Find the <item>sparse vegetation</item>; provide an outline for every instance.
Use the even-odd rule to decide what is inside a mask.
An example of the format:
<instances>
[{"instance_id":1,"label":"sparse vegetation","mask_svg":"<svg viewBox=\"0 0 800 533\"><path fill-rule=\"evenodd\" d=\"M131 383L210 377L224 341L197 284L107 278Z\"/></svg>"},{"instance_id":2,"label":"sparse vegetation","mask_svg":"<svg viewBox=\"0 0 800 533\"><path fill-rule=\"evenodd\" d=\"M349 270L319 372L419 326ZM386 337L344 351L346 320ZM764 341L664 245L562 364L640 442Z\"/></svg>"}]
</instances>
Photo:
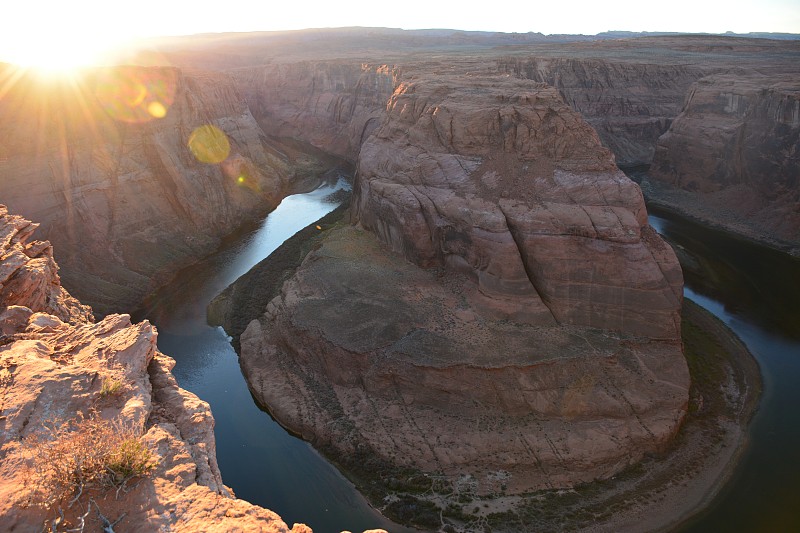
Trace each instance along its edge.
<instances>
[{"instance_id":1,"label":"sparse vegetation","mask_svg":"<svg viewBox=\"0 0 800 533\"><path fill-rule=\"evenodd\" d=\"M119 379L113 376L106 376L102 379L102 383L100 393L100 397L106 397L119 395L124 389L124 383Z\"/></svg>"},{"instance_id":2,"label":"sparse vegetation","mask_svg":"<svg viewBox=\"0 0 800 533\"><path fill-rule=\"evenodd\" d=\"M128 426L99 418L94 412L87 416L77 418L62 424L46 424L42 431L26 439L24 445L30 459L28 481L28 504L50 508L73 505L88 490L104 491L112 488L123 489L130 480L149 474L156 464L154 455L134 429Z\"/></svg>"}]
</instances>

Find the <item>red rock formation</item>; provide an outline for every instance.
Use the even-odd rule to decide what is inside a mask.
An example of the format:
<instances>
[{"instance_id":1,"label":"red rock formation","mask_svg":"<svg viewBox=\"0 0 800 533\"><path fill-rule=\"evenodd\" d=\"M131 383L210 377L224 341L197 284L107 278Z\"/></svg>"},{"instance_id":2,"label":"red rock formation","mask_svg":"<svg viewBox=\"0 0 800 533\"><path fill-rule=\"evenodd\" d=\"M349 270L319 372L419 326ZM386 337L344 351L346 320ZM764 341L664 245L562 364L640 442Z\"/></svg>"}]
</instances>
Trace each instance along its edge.
<instances>
[{"instance_id":1,"label":"red rock formation","mask_svg":"<svg viewBox=\"0 0 800 533\"><path fill-rule=\"evenodd\" d=\"M529 58L511 57L500 59L498 63L501 70L536 81L544 82L556 87L569 105L581 114L598 133L604 145L614 152L618 164L624 166L649 164L652 160L657 140L668 128L680 111L686 93L693 82L715 70L715 66L678 64L668 60L659 65L650 54L643 59L617 58L614 50L597 57L533 57Z\"/></svg>"},{"instance_id":2,"label":"red rock formation","mask_svg":"<svg viewBox=\"0 0 800 533\"><path fill-rule=\"evenodd\" d=\"M0 294L0 474L0 530L55 530L60 507L64 514L60 527L75 527L86 510L89 523L99 522L96 511L113 520L125 513L118 530L147 532L165 529L174 531L245 530L288 532L289 528L272 512L234 498L222 481L216 461L212 417L208 404L178 386L170 372L174 361L156 350L156 330L147 321L132 325L127 315L111 315L97 323L92 323L90 310L75 300L61 287L48 242L27 242L34 225L18 216L9 216L3 206L0 210L0 271L3 277ZM47 439L53 436L44 429L94 416L132 430L154 453L158 466L144 478L131 481L123 491L84 489L45 509L30 503L37 457L31 444L36 438ZM102 391L106 379L117 380L120 389L109 394ZM306 526L296 525L291 532L311 532Z\"/></svg>"},{"instance_id":3,"label":"red rock formation","mask_svg":"<svg viewBox=\"0 0 800 533\"><path fill-rule=\"evenodd\" d=\"M0 268L0 300L5 306L23 305L35 312L41 312L54 315L63 321L74 324L94 321L90 308L82 305L67 293L60 284L60 280L49 242L36 241L28 242L38 225L18 216L9 215L6 207L0 204L0 260L3 264Z\"/></svg>"},{"instance_id":4,"label":"red rock formation","mask_svg":"<svg viewBox=\"0 0 800 533\"><path fill-rule=\"evenodd\" d=\"M241 338L241 363L252 390L280 421L358 472L388 465L441 473L452 482L467 476L485 493L495 491L499 475L512 494L547 487L563 487L609 475L669 441L686 411L689 380L678 333L682 278L675 256L648 225L640 190L618 171L592 129L547 86L504 76L427 76L424 71L408 71L389 102L385 119L362 146L352 210L358 227L333 230L307 258L260 319L251 323Z\"/></svg>"},{"instance_id":5,"label":"red rock formation","mask_svg":"<svg viewBox=\"0 0 800 533\"><path fill-rule=\"evenodd\" d=\"M675 188L693 193L697 198L678 203L678 207L688 210L692 215L762 240L783 242L800 249L800 111L800 87L795 76L753 74L708 76L693 85L687 97L684 109L667 132L659 140L650 176Z\"/></svg>"},{"instance_id":6,"label":"red rock formation","mask_svg":"<svg viewBox=\"0 0 800 533\"><path fill-rule=\"evenodd\" d=\"M509 79L454 78L402 83L388 104L389 118L362 147L357 186L353 202L355 219L408 259L422 267L446 265L473 278L483 296L505 303L505 317L543 325L575 324L669 339L678 338L682 277L676 260L646 223L646 213L639 188L617 170L608 151L601 147L594 131L562 101L552 87Z\"/></svg>"},{"instance_id":7,"label":"red rock formation","mask_svg":"<svg viewBox=\"0 0 800 533\"><path fill-rule=\"evenodd\" d=\"M353 61L303 62L236 70L231 73L260 126L269 135L302 139L326 151L353 161L357 158L362 143L380 122L386 102L394 90L396 83L394 70L386 65L371 65Z\"/></svg>"},{"instance_id":8,"label":"red rock formation","mask_svg":"<svg viewBox=\"0 0 800 533\"><path fill-rule=\"evenodd\" d=\"M82 299L88 301L100 312L129 310L159 283L163 283L179 267L216 249L221 239L247 220L268 212L292 189L293 170L286 157L270 146L228 78L222 74L185 74L174 68L111 69L92 71L70 81L41 81L32 74L19 73L9 66L1 72L4 90L0 105L0 197L12 210L41 223L40 235L56 244L65 283ZM199 163L187 145L194 129L210 123L226 133L231 147L230 156L221 164Z\"/></svg>"}]
</instances>

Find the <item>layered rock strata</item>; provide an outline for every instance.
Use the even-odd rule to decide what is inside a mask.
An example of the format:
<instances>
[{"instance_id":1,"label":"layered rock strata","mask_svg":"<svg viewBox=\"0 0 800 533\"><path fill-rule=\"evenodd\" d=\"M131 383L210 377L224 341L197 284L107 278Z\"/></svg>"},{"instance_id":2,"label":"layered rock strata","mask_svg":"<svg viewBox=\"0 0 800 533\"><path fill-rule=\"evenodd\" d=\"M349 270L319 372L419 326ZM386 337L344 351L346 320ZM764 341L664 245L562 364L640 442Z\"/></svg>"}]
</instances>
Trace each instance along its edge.
<instances>
[{"instance_id":1,"label":"layered rock strata","mask_svg":"<svg viewBox=\"0 0 800 533\"><path fill-rule=\"evenodd\" d=\"M0 270L2 274L0 303L0 530L60 530L80 526L82 515L87 525L102 524L100 513L110 521L120 520L117 531L198 531L221 530L286 532L290 530L275 513L236 499L222 481L216 461L212 415L207 404L178 386L170 371L175 361L157 351L155 328L146 321L133 325L127 315L111 315L94 324L90 310L69 295L61 286L48 242L28 241L33 225L21 217L8 215L4 206L0 207ZM69 430L52 431L87 419L112 420L116 428L129 430L152 451L156 466L147 476L130 480L118 490L79 487L46 509L33 496L38 473L54 465L37 464L42 447L53 446L52 437L69 438ZM93 457L90 450L69 450L77 456ZM311 531L298 524L291 531ZM107 388L110 381L119 384L116 389Z\"/></svg>"},{"instance_id":2,"label":"layered rock strata","mask_svg":"<svg viewBox=\"0 0 800 533\"><path fill-rule=\"evenodd\" d=\"M71 80L46 80L5 65L0 73L4 89L0 105L0 198L14 211L41 223L40 235L55 244L65 284L82 300L91 304L101 314L131 309L179 268L217 248L222 237L234 231L246 221L265 214L295 187L297 180L304 182L291 158L268 141L226 74L186 73L172 67L120 67L88 71ZM219 137L193 137L198 127L216 127Z\"/></svg>"},{"instance_id":3,"label":"layered rock strata","mask_svg":"<svg viewBox=\"0 0 800 533\"><path fill-rule=\"evenodd\" d=\"M388 99L395 89L397 72L387 65L374 65L352 61L302 61L255 68L233 70L231 74L254 116L263 130L274 136L302 139L324 150L352 161L356 160L362 143L380 122Z\"/></svg>"},{"instance_id":4,"label":"layered rock strata","mask_svg":"<svg viewBox=\"0 0 800 533\"><path fill-rule=\"evenodd\" d=\"M648 165L652 160L658 138L668 130L673 120L679 113L690 84L716 69L706 65L664 64L653 63L650 57L648 62L615 59L610 52L608 57L591 58L511 57L497 60L500 69L528 79L547 83L557 88L567 103L581 114L598 133L604 145L614 152L618 164L622 166Z\"/></svg>"},{"instance_id":5,"label":"layered rock strata","mask_svg":"<svg viewBox=\"0 0 800 533\"><path fill-rule=\"evenodd\" d=\"M668 132L659 139L652 167L648 173L650 177L685 193L686 198L676 197L678 207L697 217L759 239L800 250L800 124L800 86L796 76L769 76L753 73L749 75L721 75L704 78L693 85L687 96L685 107Z\"/></svg>"},{"instance_id":6,"label":"layered rock strata","mask_svg":"<svg viewBox=\"0 0 800 533\"><path fill-rule=\"evenodd\" d=\"M689 379L678 336L682 278L675 256L648 225L640 190L616 169L610 152L601 146L595 132L547 85L504 77L456 76L441 78L407 75L388 102L386 118L361 147L351 217L356 226L335 228L323 238L259 319L251 323L241 337L241 364L252 390L279 421L355 469L378 464L442 474L448 480L473 479L481 493L490 493L501 483L511 493L570 485L612 475L647 452L662 448L676 432L686 411Z\"/></svg>"}]
</instances>

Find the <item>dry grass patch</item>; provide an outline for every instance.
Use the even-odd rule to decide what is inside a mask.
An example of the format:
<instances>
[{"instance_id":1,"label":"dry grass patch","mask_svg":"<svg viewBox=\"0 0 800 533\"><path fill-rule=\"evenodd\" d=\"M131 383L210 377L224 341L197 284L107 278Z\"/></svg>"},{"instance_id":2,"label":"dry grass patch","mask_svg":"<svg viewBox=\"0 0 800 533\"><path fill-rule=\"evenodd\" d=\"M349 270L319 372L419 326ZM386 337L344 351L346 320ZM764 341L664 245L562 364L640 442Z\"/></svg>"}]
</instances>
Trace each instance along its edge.
<instances>
[{"instance_id":1,"label":"dry grass patch","mask_svg":"<svg viewBox=\"0 0 800 533\"><path fill-rule=\"evenodd\" d=\"M28 504L50 508L65 505L71 507L88 490L124 489L129 481L147 475L157 464L155 456L132 427L99 418L95 412L59 425L49 424L41 431L25 439L24 446L29 457L28 494Z\"/></svg>"},{"instance_id":2,"label":"dry grass patch","mask_svg":"<svg viewBox=\"0 0 800 533\"><path fill-rule=\"evenodd\" d=\"M100 393L100 397L116 396L123 392L125 386L121 380L113 376L106 376L102 378L102 383Z\"/></svg>"}]
</instances>

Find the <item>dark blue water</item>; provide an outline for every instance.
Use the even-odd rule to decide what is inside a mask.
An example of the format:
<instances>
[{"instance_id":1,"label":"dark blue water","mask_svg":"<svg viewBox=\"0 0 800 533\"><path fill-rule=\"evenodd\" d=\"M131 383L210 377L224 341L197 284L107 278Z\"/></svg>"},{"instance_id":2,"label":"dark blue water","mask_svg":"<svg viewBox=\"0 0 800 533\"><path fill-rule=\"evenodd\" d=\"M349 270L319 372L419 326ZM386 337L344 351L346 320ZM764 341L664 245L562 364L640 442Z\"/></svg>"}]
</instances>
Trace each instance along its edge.
<instances>
[{"instance_id":1,"label":"dark blue water","mask_svg":"<svg viewBox=\"0 0 800 533\"><path fill-rule=\"evenodd\" d=\"M382 527L396 531L405 531L387 520L370 506L350 482L305 442L290 435L256 404L241 373L237 356L224 330L206 325L206 307L213 297L277 248L284 240L339 205L328 198L331 193L348 185L342 180L308 193L288 197L265 220L259 228L199 263L182 271L174 281L153 296L139 318L148 318L158 327L158 349L177 360L173 372L180 386L191 391L210 404L216 423L217 456L223 480L239 497L277 512L289 524L302 521L320 533L347 530L357 531Z\"/></svg>"},{"instance_id":2,"label":"dark blue water","mask_svg":"<svg viewBox=\"0 0 800 533\"><path fill-rule=\"evenodd\" d=\"M716 315L742 339L759 363L764 379L764 392L761 403L750 429L750 444L733 478L708 509L680 530L688 532L800 532L800 261L783 254L752 244L668 215L650 216L650 223L672 243L681 247L693 257L699 268L685 269L685 295Z\"/></svg>"}]
</instances>

